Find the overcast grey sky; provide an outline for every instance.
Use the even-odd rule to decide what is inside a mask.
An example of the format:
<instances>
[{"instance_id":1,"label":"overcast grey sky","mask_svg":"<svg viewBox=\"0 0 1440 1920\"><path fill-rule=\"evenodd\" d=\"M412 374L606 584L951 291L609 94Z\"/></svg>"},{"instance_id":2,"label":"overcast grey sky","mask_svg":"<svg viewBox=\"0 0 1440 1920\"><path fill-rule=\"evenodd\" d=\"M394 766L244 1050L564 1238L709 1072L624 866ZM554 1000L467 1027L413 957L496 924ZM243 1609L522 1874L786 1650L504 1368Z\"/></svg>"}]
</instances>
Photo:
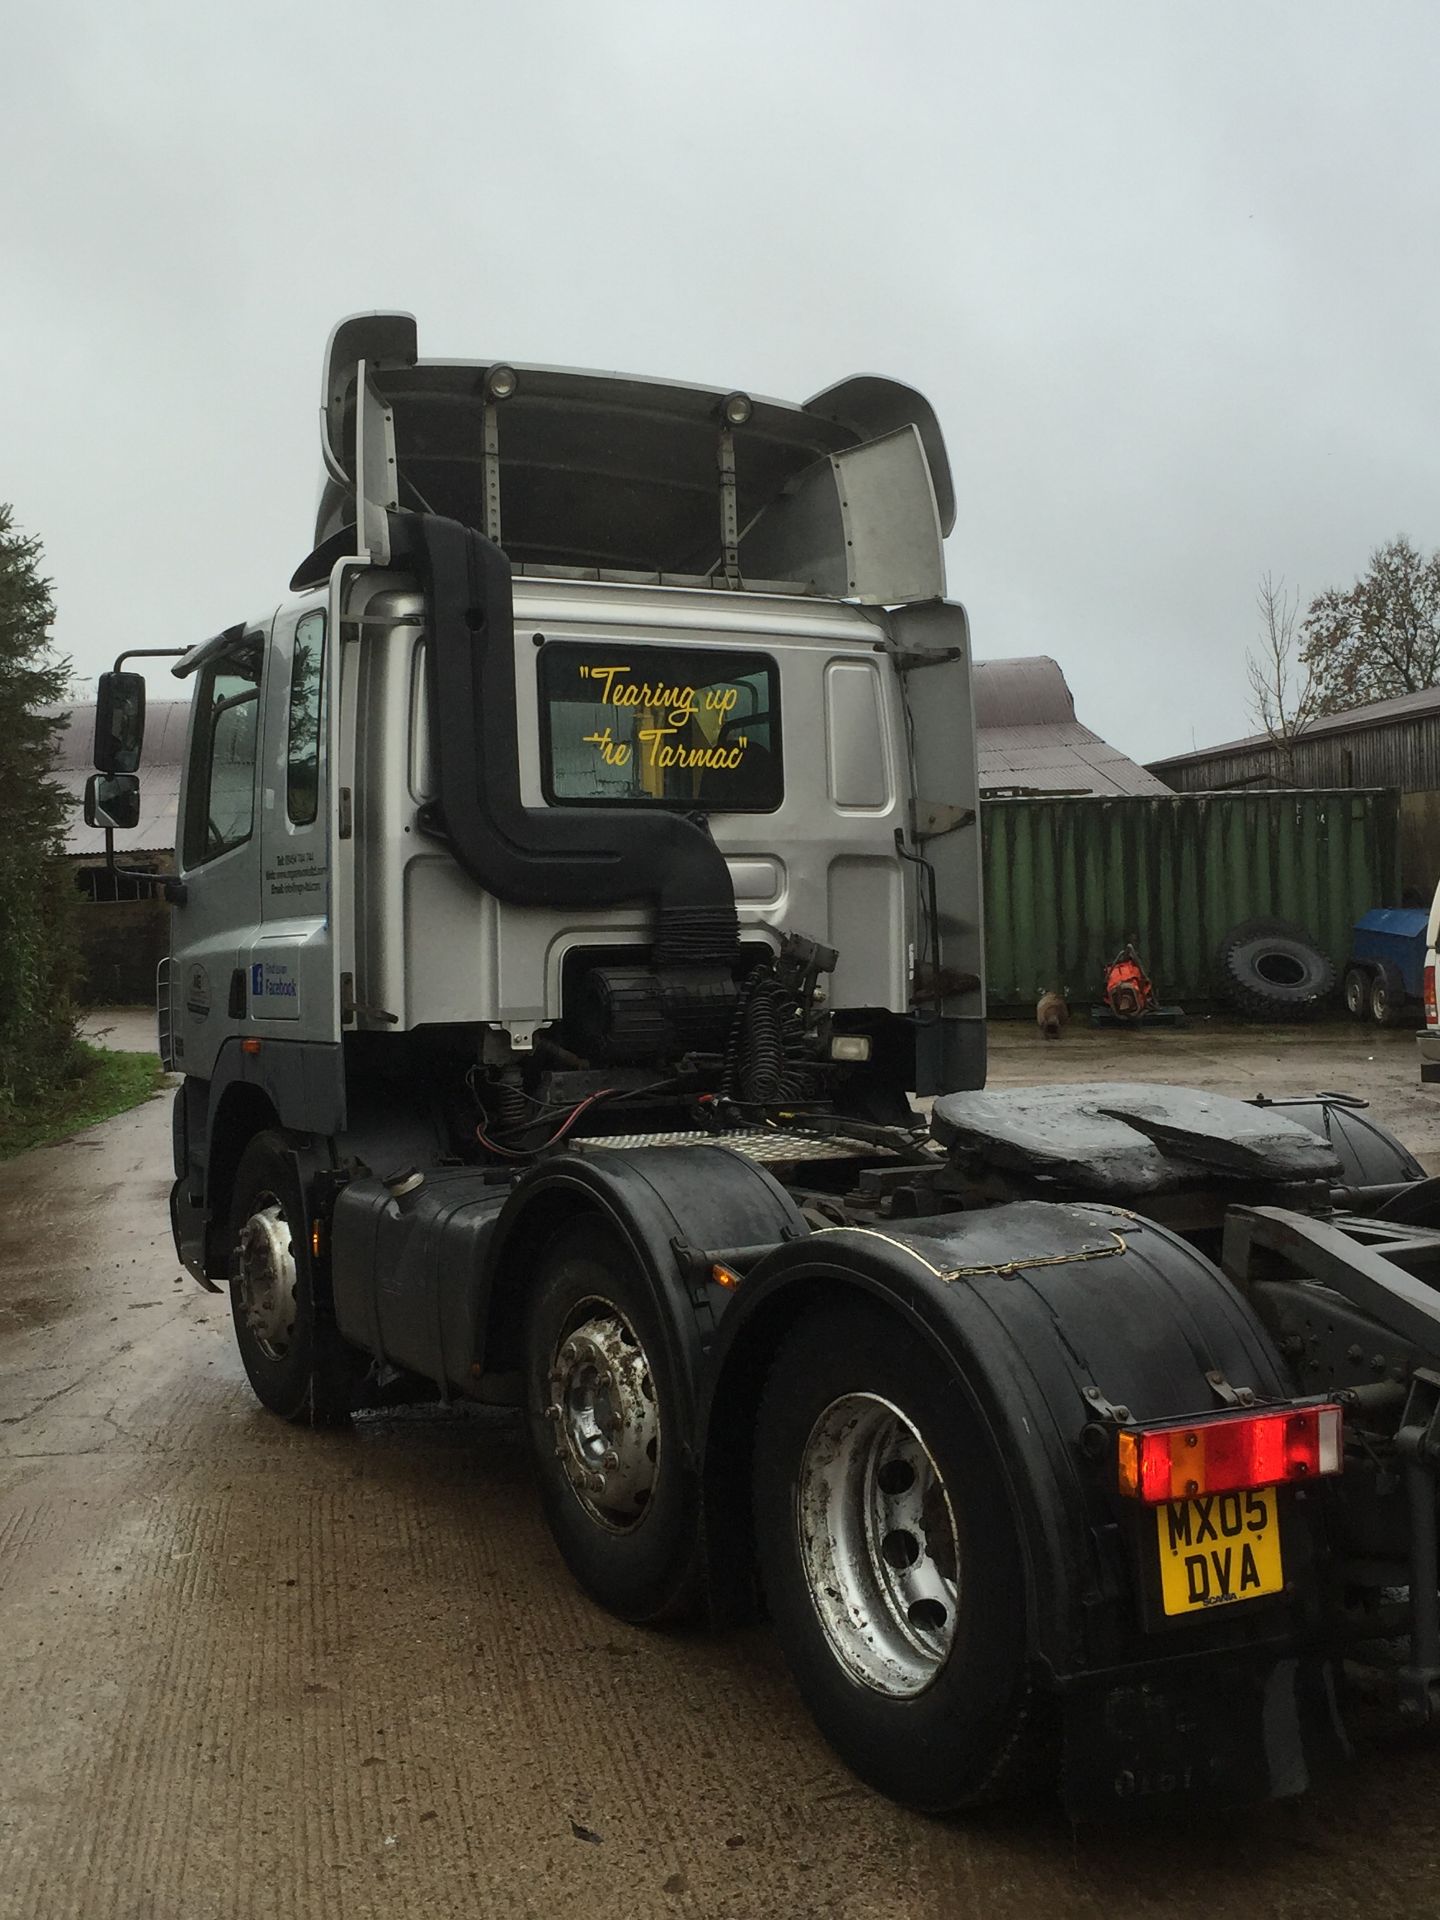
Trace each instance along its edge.
<instances>
[{"instance_id":1,"label":"overcast grey sky","mask_svg":"<svg viewBox=\"0 0 1440 1920\"><path fill-rule=\"evenodd\" d=\"M419 315L421 354L555 362L663 374L801 399L855 370L884 371L922 388L938 407L954 465L960 511L949 554L951 595L967 602L980 657L1047 652L1062 662L1084 719L1140 759L1248 732L1244 669L1257 577L1268 568L1309 594L1355 576L1375 544L1403 529L1426 550L1440 543L1436 498L1440 8L1432 4L1170 4L1168 0L970 0L440 3L67 4L7 9L0 80L0 153L7 185L0 307L0 495L45 543L59 609L57 641L87 681L123 645L182 645L274 604L309 543L319 470L316 418L321 352L331 323L350 310L396 307Z\"/></svg>"}]
</instances>

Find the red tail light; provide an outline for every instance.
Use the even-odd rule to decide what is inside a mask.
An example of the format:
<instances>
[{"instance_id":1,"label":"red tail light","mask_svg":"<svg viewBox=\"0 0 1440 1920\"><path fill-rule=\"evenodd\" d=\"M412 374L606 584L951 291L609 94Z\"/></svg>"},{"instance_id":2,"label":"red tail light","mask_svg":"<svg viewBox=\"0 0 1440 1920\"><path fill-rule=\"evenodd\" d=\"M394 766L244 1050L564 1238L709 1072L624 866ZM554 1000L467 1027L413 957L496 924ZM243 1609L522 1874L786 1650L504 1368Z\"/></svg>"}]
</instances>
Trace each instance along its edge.
<instances>
[{"instance_id":1,"label":"red tail light","mask_svg":"<svg viewBox=\"0 0 1440 1920\"><path fill-rule=\"evenodd\" d=\"M1440 1025L1440 1016L1437 1012L1436 981L1436 963L1430 962L1425 965L1423 972L1423 999L1426 1023L1432 1027Z\"/></svg>"},{"instance_id":2,"label":"red tail light","mask_svg":"<svg viewBox=\"0 0 1440 1920\"><path fill-rule=\"evenodd\" d=\"M1122 1494L1155 1504L1204 1495L1303 1481L1342 1470L1341 1408L1329 1404L1240 1415L1224 1415L1161 1428L1122 1432L1119 1437L1119 1484Z\"/></svg>"}]
</instances>

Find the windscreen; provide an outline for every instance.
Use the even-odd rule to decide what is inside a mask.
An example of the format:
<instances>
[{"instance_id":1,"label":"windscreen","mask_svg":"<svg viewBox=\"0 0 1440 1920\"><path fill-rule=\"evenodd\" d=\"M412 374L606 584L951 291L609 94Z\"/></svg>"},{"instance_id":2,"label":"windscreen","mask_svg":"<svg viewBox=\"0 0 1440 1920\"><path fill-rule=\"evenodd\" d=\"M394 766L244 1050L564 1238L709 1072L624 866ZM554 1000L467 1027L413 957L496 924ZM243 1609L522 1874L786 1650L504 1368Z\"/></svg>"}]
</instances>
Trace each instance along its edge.
<instances>
[{"instance_id":1,"label":"windscreen","mask_svg":"<svg viewBox=\"0 0 1440 1920\"><path fill-rule=\"evenodd\" d=\"M747 651L591 642L550 642L539 653L539 676L546 796L553 805L661 805L717 811L774 811L783 800L778 667L770 656Z\"/></svg>"}]
</instances>

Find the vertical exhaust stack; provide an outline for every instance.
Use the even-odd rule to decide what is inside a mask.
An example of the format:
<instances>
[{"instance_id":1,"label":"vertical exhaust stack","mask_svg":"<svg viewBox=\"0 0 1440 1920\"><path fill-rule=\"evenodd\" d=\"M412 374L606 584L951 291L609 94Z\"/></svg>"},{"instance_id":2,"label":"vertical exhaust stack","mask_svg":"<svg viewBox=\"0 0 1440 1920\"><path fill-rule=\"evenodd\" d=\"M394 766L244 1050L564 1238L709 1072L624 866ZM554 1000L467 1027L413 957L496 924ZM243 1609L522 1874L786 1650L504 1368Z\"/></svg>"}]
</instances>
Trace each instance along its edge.
<instances>
[{"instance_id":1,"label":"vertical exhaust stack","mask_svg":"<svg viewBox=\"0 0 1440 1920\"><path fill-rule=\"evenodd\" d=\"M605 809L566 812L525 806L521 797L511 573L506 555L480 532L437 516L397 513L390 515L391 563L414 570L424 590L430 621L429 717L438 793L420 814L421 829L445 841L464 870L497 898L520 906L607 907L649 896L656 902L655 962L659 965L730 965L737 946L737 918L729 869L706 829L692 818L672 812Z\"/></svg>"}]
</instances>

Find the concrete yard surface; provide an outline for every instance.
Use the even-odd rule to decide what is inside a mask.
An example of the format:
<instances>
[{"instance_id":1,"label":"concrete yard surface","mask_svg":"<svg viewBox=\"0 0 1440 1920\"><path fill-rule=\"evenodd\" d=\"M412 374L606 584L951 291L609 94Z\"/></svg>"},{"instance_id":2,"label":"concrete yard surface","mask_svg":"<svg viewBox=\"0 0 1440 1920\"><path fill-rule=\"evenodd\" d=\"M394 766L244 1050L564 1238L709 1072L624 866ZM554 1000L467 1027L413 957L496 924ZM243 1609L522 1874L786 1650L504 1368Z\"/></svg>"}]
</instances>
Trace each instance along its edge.
<instances>
[{"instance_id":1,"label":"concrete yard surface","mask_svg":"<svg viewBox=\"0 0 1440 1920\"><path fill-rule=\"evenodd\" d=\"M1073 1832L1048 1801L951 1823L906 1814L854 1782L809 1724L767 1631L654 1633L621 1626L575 1592L543 1528L516 1426L500 1418L422 1410L363 1418L341 1434L288 1429L253 1404L235 1355L226 1302L181 1277L168 1241L169 1103L165 1096L73 1139L0 1165L0 1920L403 1920L583 1914L594 1920L670 1915L898 1920L1113 1920L1113 1916L1433 1916L1440 1908L1440 1743L1367 1739L1353 1768L1304 1799L1216 1822ZM1052 1077L1183 1078L1234 1092L1357 1089L1431 1154L1440 1153L1440 1109L1414 1091L1411 1037L1329 1029L1306 1034L1071 1035L1053 1046L1019 1025L995 1029L995 1083Z\"/></svg>"},{"instance_id":2,"label":"concrete yard surface","mask_svg":"<svg viewBox=\"0 0 1440 1920\"><path fill-rule=\"evenodd\" d=\"M156 1052L158 1048L157 1019L154 1007L93 1008L87 1011L80 1024L80 1037L91 1044L125 1052Z\"/></svg>"}]
</instances>

